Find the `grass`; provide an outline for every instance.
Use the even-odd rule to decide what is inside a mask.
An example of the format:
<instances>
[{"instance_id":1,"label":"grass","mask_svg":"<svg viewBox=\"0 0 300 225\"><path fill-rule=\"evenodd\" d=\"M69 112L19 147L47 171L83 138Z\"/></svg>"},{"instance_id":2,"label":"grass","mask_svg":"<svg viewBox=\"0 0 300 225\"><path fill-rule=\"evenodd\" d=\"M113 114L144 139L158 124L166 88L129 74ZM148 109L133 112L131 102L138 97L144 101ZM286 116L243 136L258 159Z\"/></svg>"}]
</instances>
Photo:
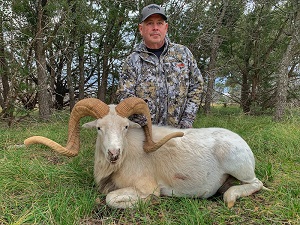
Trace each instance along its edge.
<instances>
[{"instance_id":1,"label":"grass","mask_svg":"<svg viewBox=\"0 0 300 225\"><path fill-rule=\"evenodd\" d=\"M93 179L93 155L96 132L89 130L81 130L82 145L80 155L74 158L69 158L61 156L41 145L35 145L28 148L23 148L18 146L26 138L33 135L41 135L46 136L60 143L66 143L68 113L58 113L53 116L50 122L46 123L38 121L35 117L31 117L19 124L14 124L11 128L7 128L5 124L0 124L0 225L37 224L69 225L74 224L178 224L286 224L300 224L300 182L300 156L299 152L300 140L300 119L298 110L289 114L287 119L280 123L273 122L271 117L267 116L252 117L243 115L238 108L230 107L224 108L215 107L212 114L208 116L199 115L195 123L195 127L209 127L214 126L227 128L238 133L249 143L256 157L256 174L271 191L263 190L251 196L239 199L233 209L228 209L222 201L222 196L215 196L207 200L183 198L163 197L155 204L140 203L136 208L123 210L110 208L105 205L105 196L97 193Z\"/></svg>"}]
</instances>

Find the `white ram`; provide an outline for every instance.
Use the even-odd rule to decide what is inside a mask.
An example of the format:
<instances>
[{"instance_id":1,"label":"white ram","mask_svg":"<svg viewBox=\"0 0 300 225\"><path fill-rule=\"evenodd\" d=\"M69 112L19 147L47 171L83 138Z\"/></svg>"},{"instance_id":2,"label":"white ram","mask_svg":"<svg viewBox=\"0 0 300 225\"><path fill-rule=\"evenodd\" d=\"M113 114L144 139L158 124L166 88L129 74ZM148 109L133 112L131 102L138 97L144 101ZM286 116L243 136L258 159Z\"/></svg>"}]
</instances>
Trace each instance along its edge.
<instances>
[{"instance_id":1,"label":"white ram","mask_svg":"<svg viewBox=\"0 0 300 225\"><path fill-rule=\"evenodd\" d=\"M130 101L137 99L131 98L125 100L117 106L111 105L105 109L105 113L97 116L92 113L87 113L99 119L82 125L87 128L97 128L98 133L95 152L94 173L95 179L101 193L107 194L106 199L107 204L113 207L120 208L131 207L139 201L151 199L152 196L181 196L207 198L213 195L218 191L224 192L224 200L229 208L233 206L237 198L250 195L263 188L263 184L255 175L255 159L249 146L240 136L226 129L217 128L181 129L166 127L152 126L148 119L149 129L143 129L137 124L126 118L133 113L143 114L142 110L128 113L131 109L125 107L125 116L121 109ZM26 139L24 144L42 143L66 155L77 155L79 150L69 150L78 143L72 139L69 133L69 140L66 148L44 137L36 136ZM239 180L242 185L231 185L233 179ZM161 141L157 141L166 135L168 136ZM69 130L72 130L71 122L70 118ZM89 111L95 106L88 106ZM130 107L137 108L135 104ZM87 114L81 114L79 118ZM78 124L78 117L75 122Z\"/></svg>"}]
</instances>

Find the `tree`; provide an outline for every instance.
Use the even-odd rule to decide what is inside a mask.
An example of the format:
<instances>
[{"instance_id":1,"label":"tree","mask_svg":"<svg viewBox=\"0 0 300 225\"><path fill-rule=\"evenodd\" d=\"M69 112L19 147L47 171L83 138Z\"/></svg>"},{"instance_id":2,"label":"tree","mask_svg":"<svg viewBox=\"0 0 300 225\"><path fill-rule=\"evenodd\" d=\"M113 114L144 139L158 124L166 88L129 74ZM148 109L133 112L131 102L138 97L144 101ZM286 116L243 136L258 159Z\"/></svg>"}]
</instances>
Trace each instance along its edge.
<instances>
[{"instance_id":1,"label":"tree","mask_svg":"<svg viewBox=\"0 0 300 225\"><path fill-rule=\"evenodd\" d=\"M44 9L47 3L47 0L38 0L37 3L36 13L37 13L36 29L35 44L35 57L37 68L38 90L39 113L41 119L45 120L49 119L50 115L50 106L49 104L50 100L48 90L48 77L46 67L46 59L45 50L46 52L45 46L43 42L45 36L44 31L46 22L45 19Z\"/></svg>"},{"instance_id":2,"label":"tree","mask_svg":"<svg viewBox=\"0 0 300 225\"><path fill-rule=\"evenodd\" d=\"M0 95L0 105L2 109L1 115L6 119L9 115L9 111L11 111L11 107L9 104L9 94L10 90L9 79L7 63L5 53L5 49L4 45L5 45L4 39L3 28L3 23L4 15L3 10L1 10L0 15L0 68L1 76Z\"/></svg>"},{"instance_id":3,"label":"tree","mask_svg":"<svg viewBox=\"0 0 300 225\"><path fill-rule=\"evenodd\" d=\"M5 18L7 18L7 14L5 13L7 8L7 6L3 5L7 2L2 2L0 14L0 71L1 75L0 90L0 107L2 108L2 112L0 112L0 116L1 114L3 118L11 118L13 115L13 109L14 111L12 99L10 99L10 95L11 91L10 92L9 75L9 70L6 57L5 45L4 36L4 26L3 26Z\"/></svg>"},{"instance_id":4,"label":"tree","mask_svg":"<svg viewBox=\"0 0 300 225\"><path fill-rule=\"evenodd\" d=\"M51 6L48 2L48 0L38 0L35 5L35 9L31 9L36 15L36 19L33 20L32 18L28 17L27 18L35 28L34 32L34 38L33 42L34 48L35 58L37 74L37 87L39 112L40 118L44 120L48 120L51 114L50 107L50 102L51 100L49 91L49 82L50 78L49 74L47 70L47 63L46 52L49 48L53 42L60 27L65 18L64 10L60 14L56 14L51 11L52 10L55 12L59 12L59 8L55 8L55 2L51 2ZM57 22L50 17L55 15L58 19ZM51 10L47 9L48 6Z\"/></svg>"},{"instance_id":5,"label":"tree","mask_svg":"<svg viewBox=\"0 0 300 225\"><path fill-rule=\"evenodd\" d=\"M207 88L205 101L204 110L205 113L208 114L211 112L211 105L213 98L213 93L215 82L216 75L217 71L217 59L220 46L222 42L221 33L222 28L224 19L228 5L228 1L224 1L223 4L221 4L220 8L216 7L220 13L217 16L216 22L211 37L212 35L212 40L210 46L211 47L209 61L207 72Z\"/></svg>"},{"instance_id":6,"label":"tree","mask_svg":"<svg viewBox=\"0 0 300 225\"><path fill-rule=\"evenodd\" d=\"M287 39L284 33L284 28L286 27L287 15L282 13L282 9L287 5L280 1L275 2L253 1L251 8L245 8L244 12L241 16L233 30L230 37L222 44L222 54L224 62L230 62L227 67L230 83L240 84L241 88L240 105L245 113L253 113L257 111L261 111L274 106L274 93L275 87L274 85L275 77L282 54Z\"/></svg>"},{"instance_id":7,"label":"tree","mask_svg":"<svg viewBox=\"0 0 300 225\"><path fill-rule=\"evenodd\" d=\"M123 61L141 39L137 28L139 13L143 6L154 2L142 0L137 1L131 0L110 1L56 0L25 0L15 1L3 0L2 5L0 31L0 102L3 115L5 111L15 115L18 108L33 109L38 103L41 118L49 119L51 107L62 109L69 105L71 110L77 100L86 97L97 97L108 103L114 102L114 97ZM293 24L295 32L288 26L292 17L288 12L298 11L291 8L291 1L234 0L230 1L211 0L207 1L185 0L156 0L155 3L164 5L168 15L169 30L168 35L172 41L185 45L191 50L205 79L204 93L202 99L205 111L208 113L220 86L217 82L222 81L223 88L230 91L229 96L242 107L245 113L264 112L275 107L280 111L282 101L280 96L287 101L299 101L300 85L296 85L300 78L296 71L299 66L299 52L296 40L298 27Z\"/></svg>"},{"instance_id":8,"label":"tree","mask_svg":"<svg viewBox=\"0 0 300 225\"><path fill-rule=\"evenodd\" d=\"M280 63L277 79L276 95L275 100L275 107L274 120L279 121L283 118L286 106L288 91L289 76L289 72L295 53L299 53L300 47L299 36L300 38L300 12L299 14L300 7L299 3L293 7L297 10L291 10L292 13L290 13L291 17L291 28L289 29L289 33L291 37Z\"/></svg>"}]
</instances>

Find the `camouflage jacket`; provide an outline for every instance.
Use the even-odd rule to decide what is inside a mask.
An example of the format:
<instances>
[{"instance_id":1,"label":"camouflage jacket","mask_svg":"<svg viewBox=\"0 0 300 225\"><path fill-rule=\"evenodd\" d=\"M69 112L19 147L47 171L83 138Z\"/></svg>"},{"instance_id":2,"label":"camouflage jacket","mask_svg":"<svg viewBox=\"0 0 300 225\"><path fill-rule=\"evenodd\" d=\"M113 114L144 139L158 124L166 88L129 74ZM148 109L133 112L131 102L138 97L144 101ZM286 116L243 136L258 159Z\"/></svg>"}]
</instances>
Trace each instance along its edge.
<instances>
[{"instance_id":1,"label":"camouflage jacket","mask_svg":"<svg viewBox=\"0 0 300 225\"><path fill-rule=\"evenodd\" d=\"M186 128L191 127L195 119L200 103L201 94L203 89L203 79L200 71L192 54L188 48L182 45L171 43L166 37L166 43L165 47L159 59L155 54L148 51L142 41L127 58L124 63L122 71L119 81L119 87L117 93L118 102L128 97L135 96L144 99L148 104L152 118L152 123L160 125L168 125L181 128ZM142 118L137 116L134 121L144 125L142 121L137 121Z\"/></svg>"}]
</instances>

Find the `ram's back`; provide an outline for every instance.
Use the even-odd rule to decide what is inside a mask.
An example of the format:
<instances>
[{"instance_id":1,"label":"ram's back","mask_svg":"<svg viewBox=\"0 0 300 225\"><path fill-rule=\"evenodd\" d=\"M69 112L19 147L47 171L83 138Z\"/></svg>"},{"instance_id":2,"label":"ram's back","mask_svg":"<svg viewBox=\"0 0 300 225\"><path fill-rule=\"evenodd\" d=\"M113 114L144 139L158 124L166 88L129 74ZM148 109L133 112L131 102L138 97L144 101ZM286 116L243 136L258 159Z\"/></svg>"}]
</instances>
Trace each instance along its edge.
<instances>
[{"instance_id":1,"label":"ram's back","mask_svg":"<svg viewBox=\"0 0 300 225\"><path fill-rule=\"evenodd\" d=\"M214 194L227 178L229 173L234 169L236 163L243 163L243 160L247 160L254 165L254 158L251 149L243 139L235 133L226 129L220 128L199 128L197 129L189 129L183 130L184 136L179 138L175 138L171 140L155 152L150 154L152 168L160 186L162 194L169 195L175 194L178 196L187 196L208 197ZM158 140L162 136L175 131L174 128L158 127L154 125L153 130L154 141Z\"/></svg>"}]
</instances>

